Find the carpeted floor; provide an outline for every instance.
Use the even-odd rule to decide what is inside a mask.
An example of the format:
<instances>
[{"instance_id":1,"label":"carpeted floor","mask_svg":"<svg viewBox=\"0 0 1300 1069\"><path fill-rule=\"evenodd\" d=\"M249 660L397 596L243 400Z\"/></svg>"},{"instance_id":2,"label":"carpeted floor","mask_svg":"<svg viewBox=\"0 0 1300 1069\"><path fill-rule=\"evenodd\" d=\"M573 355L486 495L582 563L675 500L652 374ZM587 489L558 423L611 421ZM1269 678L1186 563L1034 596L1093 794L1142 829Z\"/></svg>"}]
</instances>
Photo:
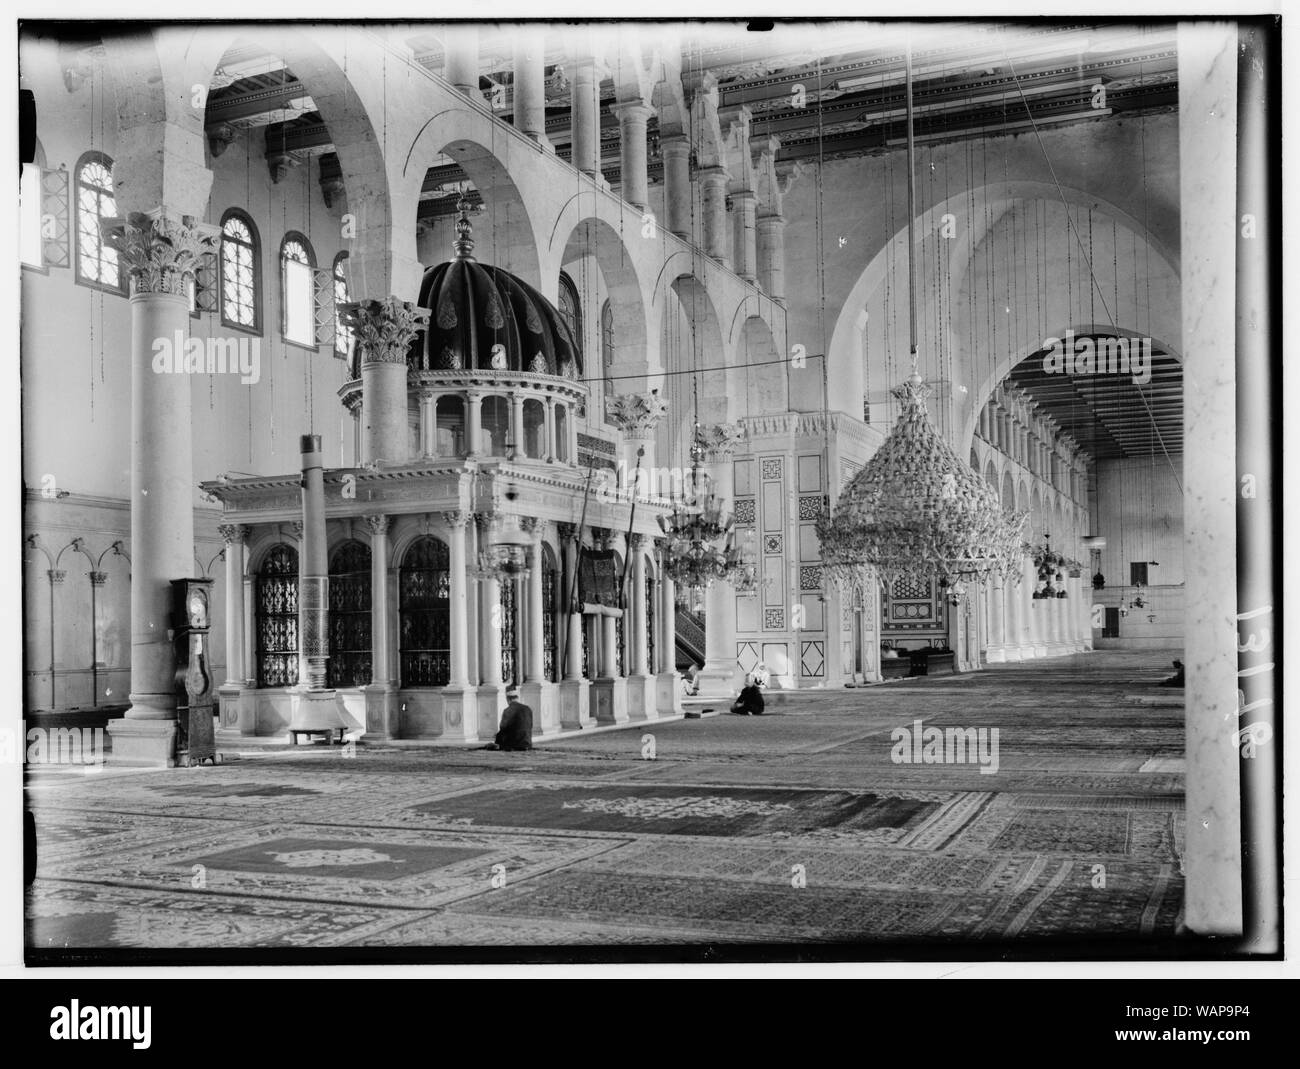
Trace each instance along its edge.
<instances>
[{"instance_id":1,"label":"carpeted floor","mask_svg":"<svg viewBox=\"0 0 1300 1069\"><path fill-rule=\"evenodd\" d=\"M1155 688L1172 656L1158 650L1148 654L1097 653L1051 662L995 666L981 673L848 691L776 696L769 715L674 722L552 742L526 755L360 745L352 756L323 745L229 754L223 765L164 771L72 770L33 777L26 793L38 827L39 868L27 900L27 946L41 949L366 948L847 943L937 941L960 945L997 940L1175 938L1183 890L1182 712L1175 693ZM996 772L974 763L899 762L891 731L927 727L997 731ZM642 759L642 735L655 734L655 760Z\"/></svg>"}]
</instances>

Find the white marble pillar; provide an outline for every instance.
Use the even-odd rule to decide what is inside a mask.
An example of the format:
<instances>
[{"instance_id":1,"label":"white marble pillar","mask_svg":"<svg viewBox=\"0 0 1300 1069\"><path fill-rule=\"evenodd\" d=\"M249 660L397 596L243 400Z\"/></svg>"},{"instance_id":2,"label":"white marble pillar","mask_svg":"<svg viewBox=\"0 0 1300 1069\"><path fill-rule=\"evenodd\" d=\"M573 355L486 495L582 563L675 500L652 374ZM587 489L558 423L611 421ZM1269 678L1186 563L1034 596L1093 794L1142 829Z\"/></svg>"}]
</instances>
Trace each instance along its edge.
<instances>
[{"instance_id":1,"label":"white marble pillar","mask_svg":"<svg viewBox=\"0 0 1300 1069\"><path fill-rule=\"evenodd\" d=\"M1043 657L1046 653L1046 647L1043 635L1044 630L1042 622L1041 599L1035 599L1032 595L1038 586L1037 570L1031 557L1027 555L1023 558L1021 587L1025 612L1023 617L1024 631L1023 643L1026 657Z\"/></svg>"},{"instance_id":2,"label":"white marble pillar","mask_svg":"<svg viewBox=\"0 0 1300 1069\"><path fill-rule=\"evenodd\" d=\"M1006 581L1000 573L994 573L990 578L988 585L988 617L989 625L986 658L989 663L1002 663L1008 660L1006 646Z\"/></svg>"},{"instance_id":3,"label":"white marble pillar","mask_svg":"<svg viewBox=\"0 0 1300 1069\"><path fill-rule=\"evenodd\" d=\"M389 625L390 608L389 589L389 538L390 518L383 514L371 514L364 517L370 538L371 568L371 680L363 689L365 696L367 733L379 738L397 737L400 733L400 720L396 707Z\"/></svg>"},{"instance_id":4,"label":"white marble pillar","mask_svg":"<svg viewBox=\"0 0 1300 1069\"><path fill-rule=\"evenodd\" d=\"M630 205L640 211L644 211L648 202L647 137L647 125L652 109L643 102L628 102L611 106L611 112L619 119L620 127L621 196Z\"/></svg>"},{"instance_id":5,"label":"white marble pillar","mask_svg":"<svg viewBox=\"0 0 1300 1069\"><path fill-rule=\"evenodd\" d=\"M131 705L124 718L110 721L107 728L114 742L109 761L171 767L174 763L176 699L175 690L176 651L169 633L172 595L171 580L195 575L193 520L194 496L191 406L192 377L182 372L155 373L156 341L165 339L174 357L183 358L190 327L187 292L195 271L174 255L177 248L201 256L213 251L219 229L160 209L104 223L104 238L118 250L119 270L129 271L131 329L128 352L131 398L131 617Z\"/></svg>"},{"instance_id":6,"label":"white marble pillar","mask_svg":"<svg viewBox=\"0 0 1300 1069\"><path fill-rule=\"evenodd\" d=\"M466 454L467 458L482 456L482 394L477 391L467 391L465 404L467 415L467 441Z\"/></svg>"},{"instance_id":7,"label":"white marble pillar","mask_svg":"<svg viewBox=\"0 0 1300 1069\"><path fill-rule=\"evenodd\" d=\"M1236 345L1236 246L1240 222L1234 210L1237 184L1237 30L1233 22L1180 23L1177 30L1180 205L1182 270L1184 471L1186 776L1185 924L1192 933L1227 937L1243 932L1243 914L1239 751L1235 733L1240 726L1236 607L1237 484L1236 369L1232 358Z\"/></svg>"},{"instance_id":8,"label":"white marble pillar","mask_svg":"<svg viewBox=\"0 0 1300 1069\"><path fill-rule=\"evenodd\" d=\"M756 195L753 190L746 189L737 191L732 194L733 209L735 214L734 243L736 273L746 281L753 282L757 279L756 263L757 259L756 236Z\"/></svg>"},{"instance_id":9,"label":"white marble pillar","mask_svg":"<svg viewBox=\"0 0 1300 1069\"><path fill-rule=\"evenodd\" d=\"M514 47L514 79L513 92L514 126L521 132L544 147L550 147L545 132L545 60L541 33L524 29L516 29Z\"/></svg>"},{"instance_id":10,"label":"white marble pillar","mask_svg":"<svg viewBox=\"0 0 1300 1069\"><path fill-rule=\"evenodd\" d=\"M713 580L706 592L705 629L706 661L699 675L698 694L717 698L737 693L736 627L735 592L733 585L723 580ZM705 462L711 488L725 508L730 511L734 487L732 452L735 439L726 437L727 427L723 425L703 428L702 433L706 446Z\"/></svg>"},{"instance_id":11,"label":"white marble pillar","mask_svg":"<svg viewBox=\"0 0 1300 1069\"><path fill-rule=\"evenodd\" d=\"M461 510L441 514L447 529L449 549L449 611L450 641L448 685L442 689L443 713L443 737L467 742L478 737L478 725L473 691L468 677L468 602L472 586L466 549L466 529L469 515Z\"/></svg>"},{"instance_id":12,"label":"white marble pillar","mask_svg":"<svg viewBox=\"0 0 1300 1069\"><path fill-rule=\"evenodd\" d=\"M764 214L756 219L758 283L766 294L779 304L785 305L785 232L786 220L780 214Z\"/></svg>"},{"instance_id":13,"label":"white marble pillar","mask_svg":"<svg viewBox=\"0 0 1300 1069\"><path fill-rule=\"evenodd\" d=\"M603 180L600 165L600 127L599 79L596 65L590 57L579 57L569 73L571 89L572 125L572 166L596 180Z\"/></svg>"},{"instance_id":14,"label":"white marble pillar","mask_svg":"<svg viewBox=\"0 0 1300 1069\"><path fill-rule=\"evenodd\" d=\"M226 603L225 622L226 676L224 686L236 690L242 688L245 678L245 636L244 585L245 553L248 530L247 526L223 524L218 528L225 545L225 573Z\"/></svg>"},{"instance_id":15,"label":"white marble pillar","mask_svg":"<svg viewBox=\"0 0 1300 1069\"><path fill-rule=\"evenodd\" d=\"M664 189L666 216L665 224L669 231L686 240L691 240L691 201L692 197L689 162L690 148L689 141L682 133L661 137L660 150L663 162Z\"/></svg>"},{"instance_id":16,"label":"white marble pillar","mask_svg":"<svg viewBox=\"0 0 1300 1069\"><path fill-rule=\"evenodd\" d=\"M647 636L649 622L647 618L647 592L644 547L644 536L633 534L628 551L632 554L632 572L633 578L631 599L630 628L625 624L625 641L631 642L629 675L644 676L649 673Z\"/></svg>"},{"instance_id":17,"label":"white marble pillar","mask_svg":"<svg viewBox=\"0 0 1300 1069\"><path fill-rule=\"evenodd\" d=\"M510 403L510 417L511 437L513 444L514 458L521 458L526 456L526 452L524 436L524 396L520 393L514 392L509 395Z\"/></svg>"},{"instance_id":18,"label":"white marble pillar","mask_svg":"<svg viewBox=\"0 0 1300 1069\"><path fill-rule=\"evenodd\" d=\"M479 51L478 28L474 23L462 21L446 27L443 32L443 40L445 51L444 78L456 88L468 95L479 97Z\"/></svg>"},{"instance_id":19,"label":"white marble pillar","mask_svg":"<svg viewBox=\"0 0 1300 1069\"><path fill-rule=\"evenodd\" d=\"M722 167L709 167L699 170L697 175L702 190L703 242L705 253L726 267L730 267L727 245L726 200L727 172Z\"/></svg>"},{"instance_id":20,"label":"white marble pillar","mask_svg":"<svg viewBox=\"0 0 1300 1069\"><path fill-rule=\"evenodd\" d=\"M530 549L531 563L527 583L527 626L525 630L527 650L525 679L529 682L538 683L545 681L544 666L544 616L548 609L543 599L542 537L541 522L534 519L531 525L533 543Z\"/></svg>"},{"instance_id":21,"label":"white marble pillar","mask_svg":"<svg viewBox=\"0 0 1300 1069\"><path fill-rule=\"evenodd\" d=\"M556 433L555 400L553 396L547 396L546 401L545 425L546 439L546 454L545 459L547 463L554 463L556 459Z\"/></svg>"},{"instance_id":22,"label":"white marble pillar","mask_svg":"<svg viewBox=\"0 0 1300 1069\"><path fill-rule=\"evenodd\" d=\"M421 454L425 457L431 457L437 454L436 396L431 389L421 389L419 399Z\"/></svg>"},{"instance_id":23,"label":"white marble pillar","mask_svg":"<svg viewBox=\"0 0 1300 1069\"><path fill-rule=\"evenodd\" d=\"M611 615L601 617L602 622L601 629L602 638L601 645L601 676L609 678L622 677L623 671L618 659L617 626L617 618Z\"/></svg>"},{"instance_id":24,"label":"white marble pillar","mask_svg":"<svg viewBox=\"0 0 1300 1069\"><path fill-rule=\"evenodd\" d=\"M357 331L364 403L362 411L363 437L363 463L379 461L399 463L409 460L408 402L406 357L409 345L428 318L428 312L390 295L382 300L359 301L343 306L344 320ZM372 343L363 342L363 338L378 339Z\"/></svg>"}]
</instances>

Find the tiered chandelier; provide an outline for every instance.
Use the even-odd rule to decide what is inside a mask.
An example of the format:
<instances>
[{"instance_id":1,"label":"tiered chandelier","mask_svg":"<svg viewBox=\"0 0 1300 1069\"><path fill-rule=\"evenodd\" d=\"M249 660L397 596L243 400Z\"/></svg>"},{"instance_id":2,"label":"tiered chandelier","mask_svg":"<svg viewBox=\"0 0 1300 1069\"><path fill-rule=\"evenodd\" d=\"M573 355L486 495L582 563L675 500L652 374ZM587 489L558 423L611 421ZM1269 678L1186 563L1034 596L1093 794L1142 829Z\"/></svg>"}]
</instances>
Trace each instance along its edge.
<instances>
[{"instance_id":1,"label":"tiered chandelier","mask_svg":"<svg viewBox=\"0 0 1300 1069\"><path fill-rule=\"evenodd\" d=\"M697 612L702 611L705 592L714 581L727 581L739 592L753 591L758 585L757 568L751 546L738 543L734 517L710 487L702 466L705 448L697 421L690 453L692 462L690 482L669 515L659 517L659 524L665 536L664 570L674 582L678 604Z\"/></svg>"},{"instance_id":2,"label":"tiered chandelier","mask_svg":"<svg viewBox=\"0 0 1300 1069\"><path fill-rule=\"evenodd\" d=\"M816 524L824 565L833 580L848 589L867 590L879 579L892 586L899 577L936 582L951 602L960 603L968 585L999 573L1013 580L1019 574L1025 516L1004 513L995 491L956 455L931 424L925 405L927 390L917 369L915 261L915 192L911 56L909 47L906 66L909 307L912 375L892 393L901 401L901 414L881 447L845 488L832 512L821 515Z\"/></svg>"}]
</instances>

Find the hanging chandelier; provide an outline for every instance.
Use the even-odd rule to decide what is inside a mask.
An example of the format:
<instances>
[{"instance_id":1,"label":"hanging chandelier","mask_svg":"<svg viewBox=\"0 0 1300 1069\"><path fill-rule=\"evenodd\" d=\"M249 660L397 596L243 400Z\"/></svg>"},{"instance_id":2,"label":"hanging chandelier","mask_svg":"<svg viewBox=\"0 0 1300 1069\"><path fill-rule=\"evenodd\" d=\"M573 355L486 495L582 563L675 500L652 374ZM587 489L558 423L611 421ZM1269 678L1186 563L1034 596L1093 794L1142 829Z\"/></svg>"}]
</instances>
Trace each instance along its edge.
<instances>
[{"instance_id":1,"label":"hanging chandelier","mask_svg":"<svg viewBox=\"0 0 1300 1069\"><path fill-rule=\"evenodd\" d=\"M915 372L894 394L902 404L902 413L879 450L848 484L831 514L822 516L816 523L825 568L841 586L866 589L874 575L890 583L903 576L922 581L935 580L959 600L968 585L998 572L1012 579L1019 573L1024 516L1005 514L994 491L958 457L929 421L924 399L928 391Z\"/></svg>"},{"instance_id":2,"label":"hanging chandelier","mask_svg":"<svg viewBox=\"0 0 1300 1069\"><path fill-rule=\"evenodd\" d=\"M751 592L758 587L758 571L752 544L752 535L747 536L743 546L738 542L734 518L708 484L702 465L705 450L699 424L696 423L690 453L692 462L690 483L670 514L659 516L659 524L665 536L664 571L674 581L678 604L697 612L704 610L704 593L715 580L727 581L740 593Z\"/></svg>"},{"instance_id":3,"label":"hanging chandelier","mask_svg":"<svg viewBox=\"0 0 1300 1069\"><path fill-rule=\"evenodd\" d=\"M485 579L508 580L529 572L533 545L533 538L524 530L519 516L512 513L503 515L498 513L491 518L478 557L478 566L474 573L476 578ZM518 495L512 483L506 490L505 497L512 505Z\"/></svg>"}]
</instances>

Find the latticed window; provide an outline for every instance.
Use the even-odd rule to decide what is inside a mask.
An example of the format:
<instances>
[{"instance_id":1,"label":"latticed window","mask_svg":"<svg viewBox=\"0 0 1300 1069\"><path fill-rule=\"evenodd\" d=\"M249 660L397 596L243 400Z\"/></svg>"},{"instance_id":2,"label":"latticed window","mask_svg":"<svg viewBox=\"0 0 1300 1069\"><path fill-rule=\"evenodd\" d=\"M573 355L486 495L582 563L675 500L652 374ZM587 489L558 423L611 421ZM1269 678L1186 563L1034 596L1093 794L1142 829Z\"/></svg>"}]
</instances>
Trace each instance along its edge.
<instances>
[{"instance_id":1,"label":"latticed window","mask_svg":"<svg viewBox=\"0 0 1300 1069\"><path fill-rule=\"evenodd\" d=\"M361 687L371 682L371 552L367 546L357 541L349 541L338 548L331 559L329 571L329 610L330 658L328 664L328 685L332 687Z\"/></svg>"},{"instance_id":2,"label":"latticed window","mask_svg":"<svg viewBox=\"0 0 1300 1069\"><path fill-rule=\"evenodd\" d=\"M342 251L334 260L333 275L334 335L336 356L346 360L350 355L353 342L353 330L343 322L341 310L350 300L346 275L346 262L348 254Z\"/></svg>"},{"instance_id":3,"label":"latticed window","mask_svg":"<svg viewBox=\"0 0 1300 1069\"><path fill-rule=\"evenodd\" d=\"M106 157L96 154L87 158L76 171L77 235L77 277L80 281L110 289L122 290L123 282L117 252L104 241L100 225L101 221L115 217L117 213L111 173L111 162Z\"/></svg>"},{"instance_id":4,"label":"latticed window","mask_svg":"<svg viewBox=\"0 0 1300 1069\"><path fill-rule=\"evenodd\" d=\"M223 324L257 331L259 326L258 287L258 244L256 232L250 220L241 213L228 213L222 224L222 236L220 264L221 319Z\"/></svg>"},{"instance_id":5,"label":"latticed window","mask_svg":"<svg viewBox=\"0 0 1300 1069\"><path fill-rule=\"evenodd\" d=\"M316 346L314 261L305 238L297 234L289 234L281 245L281 265L283 334L286 340L309 347Z\"/></svg>"},{"instance_id":6,"label":"latticed window","mask_svg":"<svg viewBox=\"0 0 1300 1069\"><path fill-rule=\"evenodd\" d=\"M562 271L559 277L559 301L558 310L561 317L568 326L572 334L575 343L581 346L582 342L582 329L581 306L578 292L571 278Z\"/></svg>"},{"instance_id":7,"label":"latticed window","mask_svg":"<svg viewBox=\"0 0 1300 1069\"><path fill-rule=\"evenodd\" d=\"M298 678L298 552L289 545L279 544L270 550L259 569L257 584L257 678L260 687L280 687L297 685Z\"/></svg>"},{"instance_id":8,"label":"latticed window","mask_svg":"<svg viewBox=\"0 0 1300 1069\"><path fill-rule=\"evenodd\" d=\"M556 602L557 572L555 564L549 558L544 561L543 570L542 595L543 613L543 674L545 679L552 682L558 682L556 667L557 656L554 607Z\"/></svg>"},{"instance_id":9,"label":"latticed window","mask_svg":"<svg viewBox=\"0 0 1300 1069\"><path fill-rule=\"evenodd\" d=\"M400 678L402 687L424 687L445 686L450 680L450 560L448 547L440 540L427 536L413 543L404 556L399 572Z\"/></svg>"},{"instance_id":10,"label":"latticed window","mask_svg":"<svg viewBox=\"0 0 1300 1069\"><path fill-rule=\"evenodd\" d=\"M501 611L501 655L502 677L505 682L518 682L516 671L516 661L517 653L515 628L517 603L516 594L516 584L513 579L507 578L498 583Z\"/></svg>"}]
</instances>

